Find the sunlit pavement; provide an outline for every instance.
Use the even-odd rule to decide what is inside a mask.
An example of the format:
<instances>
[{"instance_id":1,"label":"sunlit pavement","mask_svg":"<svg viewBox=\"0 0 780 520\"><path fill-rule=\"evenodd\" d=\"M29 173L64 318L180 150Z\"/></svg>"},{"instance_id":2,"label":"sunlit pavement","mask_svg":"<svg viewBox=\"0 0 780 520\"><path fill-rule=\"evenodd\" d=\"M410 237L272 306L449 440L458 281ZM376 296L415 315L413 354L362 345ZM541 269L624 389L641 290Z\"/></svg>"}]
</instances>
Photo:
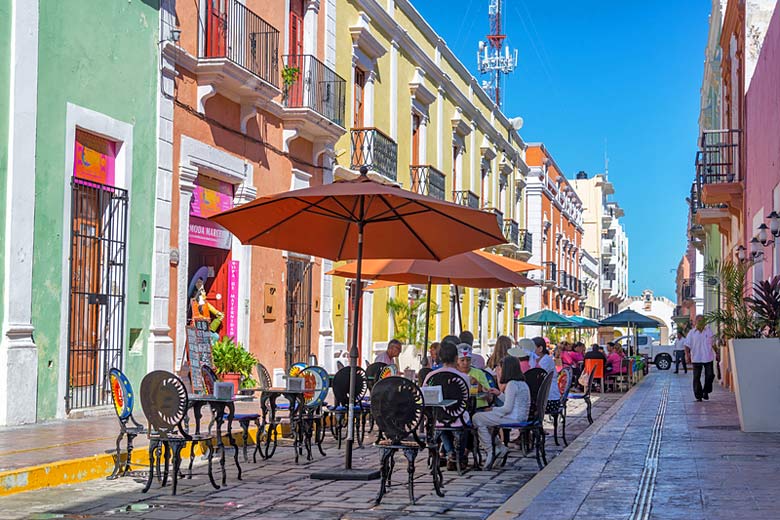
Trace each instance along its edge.
<instances>
[{"instance_id":1,"label":"sunlit pavement","mask_svg":"<svg viewBox=\"0 0 780 520\"><path fill-rule=\"evenodd\" d=\"M696 402L691 389L692 376L669 372L655 372L614 408L568 449L566 456L574 455L568 464L556 469L555 462L547 469L555 472L544 486L528 485L503 505L493 518L618 519L636 518L667 519L780 519L780 509L776 506L780 460L780 434L747 434L740 431L734 395L717 386L708 401Z\"/></svg>"},{"instance_id":2,"label":"sunlit pavement","mask_svg":"<svg viewBox=\"0 0 780 520\"><path fill-rule=\"evenodd\" d=\"M462 476L445 471L445 498L434 495L430 477L426 472L424 455L418 459L415 487L416 505L410 505L406 485L406 464L398 461L393 479L394 485L378 507L372 507L380 482L339 482L311 480L308 475L317 470L337 467L343 464L343 452L330 443L326 447L327 457L316 456L311 463L295 464L292 448L281 445L271 461L242 462L243 480L239 482L228 456L228 485L220 490L214 490L208 482L203 463L198 463L193 479L180 479L177 497L171 496L171 487L160 488L156 481L147 495L141 493L142 483L128 477L114 481L99 480L18 494L0 499L0 518L144 518L148 519L249 518L299 518L336 519L430 517L485 518L500 506L539 471L533 455L523 459L519 451L513 452L504 468L497 471L469 471ZM582 402L571 402L567 435L570 442L588 425ZM355 467L378 467L379 451L368 444L355 452ZM595 393L593 415L596 420L623 395L607 393L602 397ZM556 447L551 433L547 443L548 458L554 458L564 446Z\"/></svg>"}]
</instances>

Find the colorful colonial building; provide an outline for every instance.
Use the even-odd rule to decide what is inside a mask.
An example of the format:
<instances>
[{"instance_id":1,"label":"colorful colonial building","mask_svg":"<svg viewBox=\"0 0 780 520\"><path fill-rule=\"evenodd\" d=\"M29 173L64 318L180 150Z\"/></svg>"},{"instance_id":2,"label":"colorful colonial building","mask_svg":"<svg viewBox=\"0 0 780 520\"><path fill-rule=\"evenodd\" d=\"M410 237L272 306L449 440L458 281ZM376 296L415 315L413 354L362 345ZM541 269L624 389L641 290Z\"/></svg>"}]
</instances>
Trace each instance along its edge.
<instances>
[{"instance_id":1,"label":"colorful colonial building","mask_svg":"<svg viewBox=\"0 0 780 520\"><path fill-rule=\"evenodd\" d=\"M526 159L531 171L528 176L526 191L526 217L530 231L535 238L530 263L543 266L542 270L532 271L530 275L540 282L541 286L528 288L525 301L525 311L528 315L546 308L565 315L578 315L583 312L587 296L587 285L582 283L581 262L583 247L583 206L582 201L546 147L539 142L528 145ZM526 335L539 333L539 327L527 327Z\"/></svg>"},{"instance_id":2,"label":"colorful colonial building","mask_svg":"<svg viewBox=\"0 0 780 520\"><path fill-rule=\"evenodd\" d=\"M472 75L408 0L381 2L375 0L337 1L339 31L336 36L337 74L347 79L346 133L336 144L335 178L351 178L365 165L374 178L459 204L494 211L510 243L498 251L524 259L530 255L532 240L526 229L523 196L527 167L524 159L526 146L518 133L519 121L508 119L489 98ZM423 298L426 288L413 286L377 290L364 296L362 323L353 324L349 295L351 284L346 279L334 278L332 284L333 306L332 317L336 349L343 350L351 327L360 326L362 359L372 359L375 351L384 349L387 341L395 335L395 324L387 312L389 299L407 303ZM481 348L491 344L499 334L516 332L513 318L522 313L522 290L483 291L458 288L464 328L473 331ZM456 330L456 292L453 287L433 286L432 298L440 312L436 316L435 338Z\"/></svg>"}]
</instances>

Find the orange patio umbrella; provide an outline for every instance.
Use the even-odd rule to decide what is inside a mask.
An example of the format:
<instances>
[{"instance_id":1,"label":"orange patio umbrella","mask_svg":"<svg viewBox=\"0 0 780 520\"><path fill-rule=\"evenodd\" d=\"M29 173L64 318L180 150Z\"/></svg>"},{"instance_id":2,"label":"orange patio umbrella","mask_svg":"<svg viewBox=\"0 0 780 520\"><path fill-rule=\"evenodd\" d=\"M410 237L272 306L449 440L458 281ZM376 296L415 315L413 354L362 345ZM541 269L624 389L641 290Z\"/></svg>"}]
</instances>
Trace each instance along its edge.
<instances>
[{"instance_id":1,"label":"orange patio umbrella","mask_svg":"<svg viewBox=\"0 0 780 520\"><path fill-rule=\"evenodd\" d=\"M519 273L525 273L533 270L542 269L544 268L538 265L500 255L495 254L480 250L477 250L476 253L512 271Z\"/></svg>"},{"instance_id":2,"label":"orange patio umbrella","mask_svg":"<svg viewBox=\"0 0 780 520\"><path fill-rule=\"evenodd\" d=\"M527 287L538 285L525 276L506 268L492 258L498 255L473 251L449 257L441 261L406 259L385 259L365 260L362 264L362 276L369 279L408 284L428 284L426 314L430 312L431 284L441 285L450 284L457 286L480 288ZM328 274L354 279L358 269L357 263L352 262L331 270ZM427 363L428 327L426 327L425 348L423 352L423 365ZM459 323L462 323L460 316L460 306L458 308Z\"/></svg>"},{"instance_id":3,"label":"orange patio umbrella","mask_svg":"<svg viewBox=\"0 0 780 520\"><path fill-rule=\"evenodd\" d=\"M453 255L506 242L494 214L443 201L404 190L397 186L385 185L367 178L368 168L362 167L360 177L351 181L343 181L261 197L253 201L211 217L215 221L237 236L242 243L292 251L337 260L357 260L355 276L357 281L354 302L355 323L359 318L359 303L361 296L361 266L364 258L416 258L440 260ZM352 468L354 409L354 392L356 381L358 327L353 327L350 352L350 384L345 467L345 472L328 476L334 479L361 479Z\"/></svg>"}]
</instances>

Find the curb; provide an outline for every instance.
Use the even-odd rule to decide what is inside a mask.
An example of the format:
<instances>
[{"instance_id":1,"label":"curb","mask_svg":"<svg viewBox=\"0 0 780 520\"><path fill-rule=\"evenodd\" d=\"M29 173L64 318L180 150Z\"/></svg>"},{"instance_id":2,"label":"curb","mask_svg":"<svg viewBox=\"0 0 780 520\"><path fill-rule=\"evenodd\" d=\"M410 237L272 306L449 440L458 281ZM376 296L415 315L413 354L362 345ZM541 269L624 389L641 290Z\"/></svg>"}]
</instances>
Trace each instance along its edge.
<instances>
[{"instance_id":1,"label":"curb","mask_svg":"<svg viewBox=\"0 0 780 520\"><path fill-rule=\"evenodd\" d=\"M112 473L114 466L114 454L109 452L80 458L64 460L0 472L0 497L7 496L23 492L88 481L107 477ZM133 467L137 470L148 468L149 462L148 443L134 445L134 458ZM233 431L232 435L240 449L243 444L243 434L239 427L238 431ZM250 427L249 432L250 441L256 439L257 427ZM279 425L276 429L280 439L288 428ZM182 452L182 459L190 458L190 444ZM195 452L196 456L205 454L199 443L196 447ZM223 435L223 443L228 446L227 435ZM123 450L122 461L127 456Z\"/></svg>"},{"instance_id":2,"label":"curb","mask_svg":"<svg viewBox=\"0 0 780 520\"><path fill-rule=\"evenodd\" d=\"M513 519L522 514L537 496L575 460L577 456L589 443L591 438L615 415L625 402L625 398L633 393L648 378L644 377L599 417L567 447L546 466L489 516L487 520L502 520Z\"/></svg>"}]
</instances>

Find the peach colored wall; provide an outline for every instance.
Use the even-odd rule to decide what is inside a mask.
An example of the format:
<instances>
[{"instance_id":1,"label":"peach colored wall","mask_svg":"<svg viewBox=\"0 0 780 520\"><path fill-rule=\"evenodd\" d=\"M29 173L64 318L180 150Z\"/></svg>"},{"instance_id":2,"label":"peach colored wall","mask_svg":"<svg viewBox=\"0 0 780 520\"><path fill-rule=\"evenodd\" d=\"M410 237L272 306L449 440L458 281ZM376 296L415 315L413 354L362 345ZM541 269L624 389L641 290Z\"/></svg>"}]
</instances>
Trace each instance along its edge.
<instances>
[{"instance_id":1,"label":"peach colored wall","mask_svg":"<svg viewBox=\"0 0 780 520\"><path fill-rule=\"evenodd\" d=\"M181 136L185 135L253 163L253 182L259 196L290 190L291 184L291 167L310 173L312 184L321 184L322 171L307 164L312 162L312 144L299 138L291 143L289 157L281 153L283 124L276 116L261 111L248 122L246 136L240 132L240 105L218 94L205 102L205 120L176 104L174 111L174 166L180 163ZM268 368L284 366L285 338L285 297L286 263L281 251L257 247L252 249L251 279L240 282L250 284L250 349ZM178 2L176 14L182 31L181 46L194 57L198 55L197 2ZM260 0L247 0L246 6L280 31L279 55L285 54L284 37L285 3ZM197 81L191 72L179 67L179 76L176 80L176 101L193 109L197 106ZM276 300L277 318L272 322L263 319L263 292L265 283L275 283L280 295ZM169 320L171 335L175 338L177 313L185 310L177 308L177 267L171 267ZM171 229L177 230L179 225L179 170L174 168ZM314 261L312 277L312 303L320 299L321 260ZM319 323L319 312L312 312L312 352L317 353ZM174 232L171 239L171 248L179 248L185 255L184 244L178 244L178 234Z\"/></svg>"},{"instance_id":2,"label":"peach colored wall","mask_svg":"<svg viewBox=\"0 0 780 520\"><path fill-rule=\"evenodd\" d=\"M746 124L743 145L746 156L745 201L745 238L751 238L756 231L753 227L754 214L762 212L761 220L768 224L765 217L774 209L780 209L774 202L774 191L780 189L780 9L776 9L767 31L745 101L746 113ZM774 257L777 244L764 248L763 278L766 279L777 273L774 269Z\"/></svg>"}]
</instances>

